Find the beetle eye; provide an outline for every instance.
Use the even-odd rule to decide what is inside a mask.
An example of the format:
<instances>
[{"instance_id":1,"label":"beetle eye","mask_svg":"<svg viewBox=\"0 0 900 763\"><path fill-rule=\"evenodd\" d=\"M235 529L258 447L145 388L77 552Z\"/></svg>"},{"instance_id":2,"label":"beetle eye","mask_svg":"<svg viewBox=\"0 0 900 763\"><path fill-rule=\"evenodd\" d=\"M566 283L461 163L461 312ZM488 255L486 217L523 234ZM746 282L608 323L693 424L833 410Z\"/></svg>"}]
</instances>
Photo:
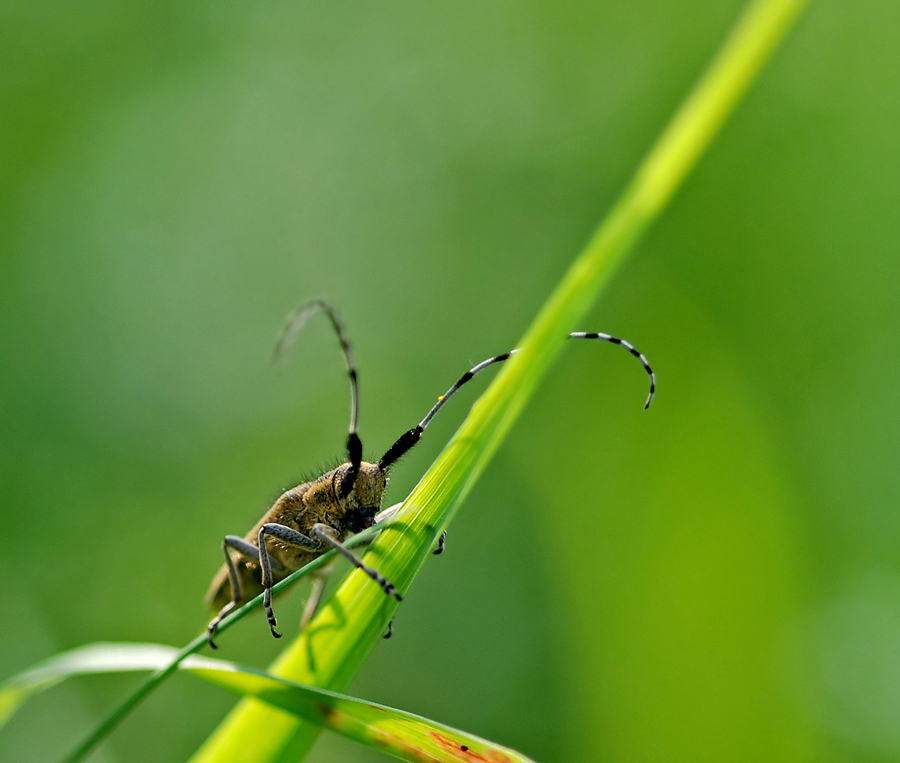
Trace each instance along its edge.
<instances>
[{"instance_id":1,"label":"beetle eye","mask_svg":"<svg viewBox=\"0 0 900 763\"><path fill-rule=\"evenodd\" d=\"M342 479L340 485L340 498L347 498L353 490L355 481L354 477L348 473Z\"/></svg>"},{"instance_id":2,"label":"beetle eye","mask_svg":"<svg viewBox=\"0 0 900 763\"><path fill-rule=\"evenodd\" d=\"M339 501L347 498L353 490L356 480L350 467L342 467L335 471L332 486L335 497Z\"/></svg>"}]
</instances>

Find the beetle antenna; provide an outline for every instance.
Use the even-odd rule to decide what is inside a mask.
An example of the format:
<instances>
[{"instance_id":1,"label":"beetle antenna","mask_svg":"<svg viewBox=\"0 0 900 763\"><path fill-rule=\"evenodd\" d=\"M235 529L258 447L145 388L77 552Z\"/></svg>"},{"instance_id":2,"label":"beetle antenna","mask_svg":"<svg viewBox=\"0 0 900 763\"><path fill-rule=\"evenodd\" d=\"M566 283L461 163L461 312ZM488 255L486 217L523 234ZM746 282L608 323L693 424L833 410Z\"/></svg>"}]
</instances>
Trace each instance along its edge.
<instances>
[{"instance_id":1,"label":"beetle antenna","mask_svg":"<svg viewBox=\"0 0 900 763\"><path fill-rule=\"evenodd\" d=\"M513 355L519 353L519 348L485 360L465 372L460 378L444 395L440 396L435 404L419 424L406 432L389 448L379 461L379 467L383 469L394 463L416 445L425 429L438 412L457 391L482 371L495 364L503 362ZM650 383L650 391L644 406L645 410L649 408L655 394L655 375L646 357L627 341L604 333L573 332L567 337L575 339L592 339L604 341L621 346L638 359L649 377Z\"/></svg>"},{"instance_id":2,"label":"beetle antenna","mask_svg":"<svg viewBox=\"0 0 900 763\"><path fill-rule=\"evenodd\" d=\"M608 342L622 347L635 357L643 367L649 378L649 393L644 406L644 411L649 408L654 398L656 382L654 373L646 357L631 344L627 341L604 333L572 332L568 338L577 339L593 339Z\"/></svg>"},{"instance_id":3,"label":"beetle antenna","mask_svg":"<svg viewBox=\"0 0 900 763\"><path fill-rule=\"evenodd\" d=\"M344 354L351 388L351 409L347 448L350 469L342 481L342 494L347 495L352 489L362 461L362 443L357 433L359 409L359 396L358 375L350 343L345 328L333 306L324 300L314 300L301 306L289 316L278 337L272 359L273 365L278 364L292 347L297 334L301 331L309 320L318 313L324 313L329 319L337 335Z\"/></svg>"}]
</instances>

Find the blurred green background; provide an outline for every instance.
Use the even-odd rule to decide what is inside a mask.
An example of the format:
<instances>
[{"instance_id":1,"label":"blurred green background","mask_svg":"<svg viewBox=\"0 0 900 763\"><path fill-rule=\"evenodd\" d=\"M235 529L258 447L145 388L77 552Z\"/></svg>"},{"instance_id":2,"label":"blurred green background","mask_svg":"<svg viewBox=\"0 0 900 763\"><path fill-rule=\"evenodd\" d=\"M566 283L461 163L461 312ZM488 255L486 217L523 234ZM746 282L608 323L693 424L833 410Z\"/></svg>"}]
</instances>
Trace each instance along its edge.
<instances>
[{"instance_id":1,"label":"blurred green background","mask_svg":"<svg viewBox=\"0 0 900 763\"><path fill-rule=\"evenodd\" d=\"M4 0L0 19L0 678L66 648L100 639L185 643L207 622L202 600L226 533L245 533L279 491L341 456L348 395L340 354L324 320L310 327L286 369L268 367L274 337L286 313L307 297L327 296L339 306L354 340L362 386L361 430L368 455L380 454L470 364L512 346L718 45L742 6L740 2L413 3L39 3ZM673 203L581 328L625 335L650 357L660 380L656 405L644 414L645 377L633 359L609 346L571 345L457 517L444 556L430 562L353 688L355 694L436 718L517 748L540 761L900 761L900 470L897 466L900 194L900 3L816 1ZM122 726L95 757L96 761L179 761L188 757L234 700L188 676L177 676ZM133 677L82 679L38 697L0 733L0 760L50 761L72 746L135 682ZM466 390L440 415L415 453L397 469L388 500L401 500L458 424L478 391ZM258 613L222 638L222 656L264 666L279 648ZM311 759L370 762L381 757L326 734ZM277 604L282 624L298 622L306 589L301 586Z\"/></svg>"}]
</instances>

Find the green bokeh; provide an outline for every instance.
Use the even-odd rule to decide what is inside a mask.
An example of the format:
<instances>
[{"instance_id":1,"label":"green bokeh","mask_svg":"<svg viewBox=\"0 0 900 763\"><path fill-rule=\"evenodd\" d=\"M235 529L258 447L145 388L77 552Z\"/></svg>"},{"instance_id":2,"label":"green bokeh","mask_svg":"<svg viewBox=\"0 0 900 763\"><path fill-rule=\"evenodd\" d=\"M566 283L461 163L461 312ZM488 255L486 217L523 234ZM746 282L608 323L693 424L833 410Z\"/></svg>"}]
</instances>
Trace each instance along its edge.
<instances>
[{"instance_id":1,"label":"green bokeh","mask_svg":"<svg viewBox=\"0 0 900 763\"><path fill-rule=\"evenodd\" d=\"M740 2L329 4L269 3L39 4L8 0L0 9L0 309L0 677L62 649L95 640L187 641L205 623L201 600L226 533L246 531L278 492L341 454L348 395L339 354L324 325L311 327L286 368L274 373L267 363L283 315L307 296L329 296L346 317L361 369L363 442L375 454L416 421L464 367L513 344L739 13ZM554 761L900 761L900 476L893 422L898 421L900 180L900 5L816 2L584 328L626 335L652 359L660 380L657 404L642 414L644 378L628 355L607 347L571 347L460 512L443 557L430 562L397 617L395 639L378 647L353 691L498 740L546 763ZM234 700L179 675L118 729L96 760L183 761ZM135 679L99 678L73 682L34 701L0 733L0 760L51 760L79 739ZM449 405L396 475L390 498L402 498L461 419L475 391ZM226 634L223 656L264 666L278 650L256 615ZM314 761L381 758L324 736ZM304 590L278 602L283 623L298 622Z\"/></svg>"}]
</instances>

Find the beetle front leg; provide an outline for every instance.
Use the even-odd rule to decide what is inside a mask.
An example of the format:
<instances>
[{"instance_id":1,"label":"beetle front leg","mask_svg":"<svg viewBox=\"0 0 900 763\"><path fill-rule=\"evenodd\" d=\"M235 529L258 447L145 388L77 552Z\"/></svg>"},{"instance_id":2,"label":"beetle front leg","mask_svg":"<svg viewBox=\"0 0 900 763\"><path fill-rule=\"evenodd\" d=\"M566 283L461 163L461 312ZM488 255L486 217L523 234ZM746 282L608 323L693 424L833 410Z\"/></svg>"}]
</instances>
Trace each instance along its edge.
<instances>
[{"instance_id":1,"label":"beetle front leg","mask_svg":"<svg viewBox=\"0 0 900 763\"><path fill-rule=\"evenodd\" d=\"M280 638L281 634L276 631L277 622L271 604L272 574L271 570L272 564L266 543L267 537L273 537L289 545L315 552L320 550L320 544L303 534L289 527L276 523L267 523L259 530L258 539L259 559L262 570L262 584L264 588L264 598L263 603L271 633L276 638Z\"/></svg>"},{"instance_id":2,"label":"beetle front leg","mask_svg":"<svg viewBox=\"0 0 900 763\"><path fill-rule=\"evenodd\" d=\"M402 602L402 597L393 584L372 568L367 566L336 538L334 529L322 523L317 523L312 528L311 533L313 537L341 553L352 565L361 570L373 580L379 584L386 594L392 596Z\"/></svg>"}]
</instances>

